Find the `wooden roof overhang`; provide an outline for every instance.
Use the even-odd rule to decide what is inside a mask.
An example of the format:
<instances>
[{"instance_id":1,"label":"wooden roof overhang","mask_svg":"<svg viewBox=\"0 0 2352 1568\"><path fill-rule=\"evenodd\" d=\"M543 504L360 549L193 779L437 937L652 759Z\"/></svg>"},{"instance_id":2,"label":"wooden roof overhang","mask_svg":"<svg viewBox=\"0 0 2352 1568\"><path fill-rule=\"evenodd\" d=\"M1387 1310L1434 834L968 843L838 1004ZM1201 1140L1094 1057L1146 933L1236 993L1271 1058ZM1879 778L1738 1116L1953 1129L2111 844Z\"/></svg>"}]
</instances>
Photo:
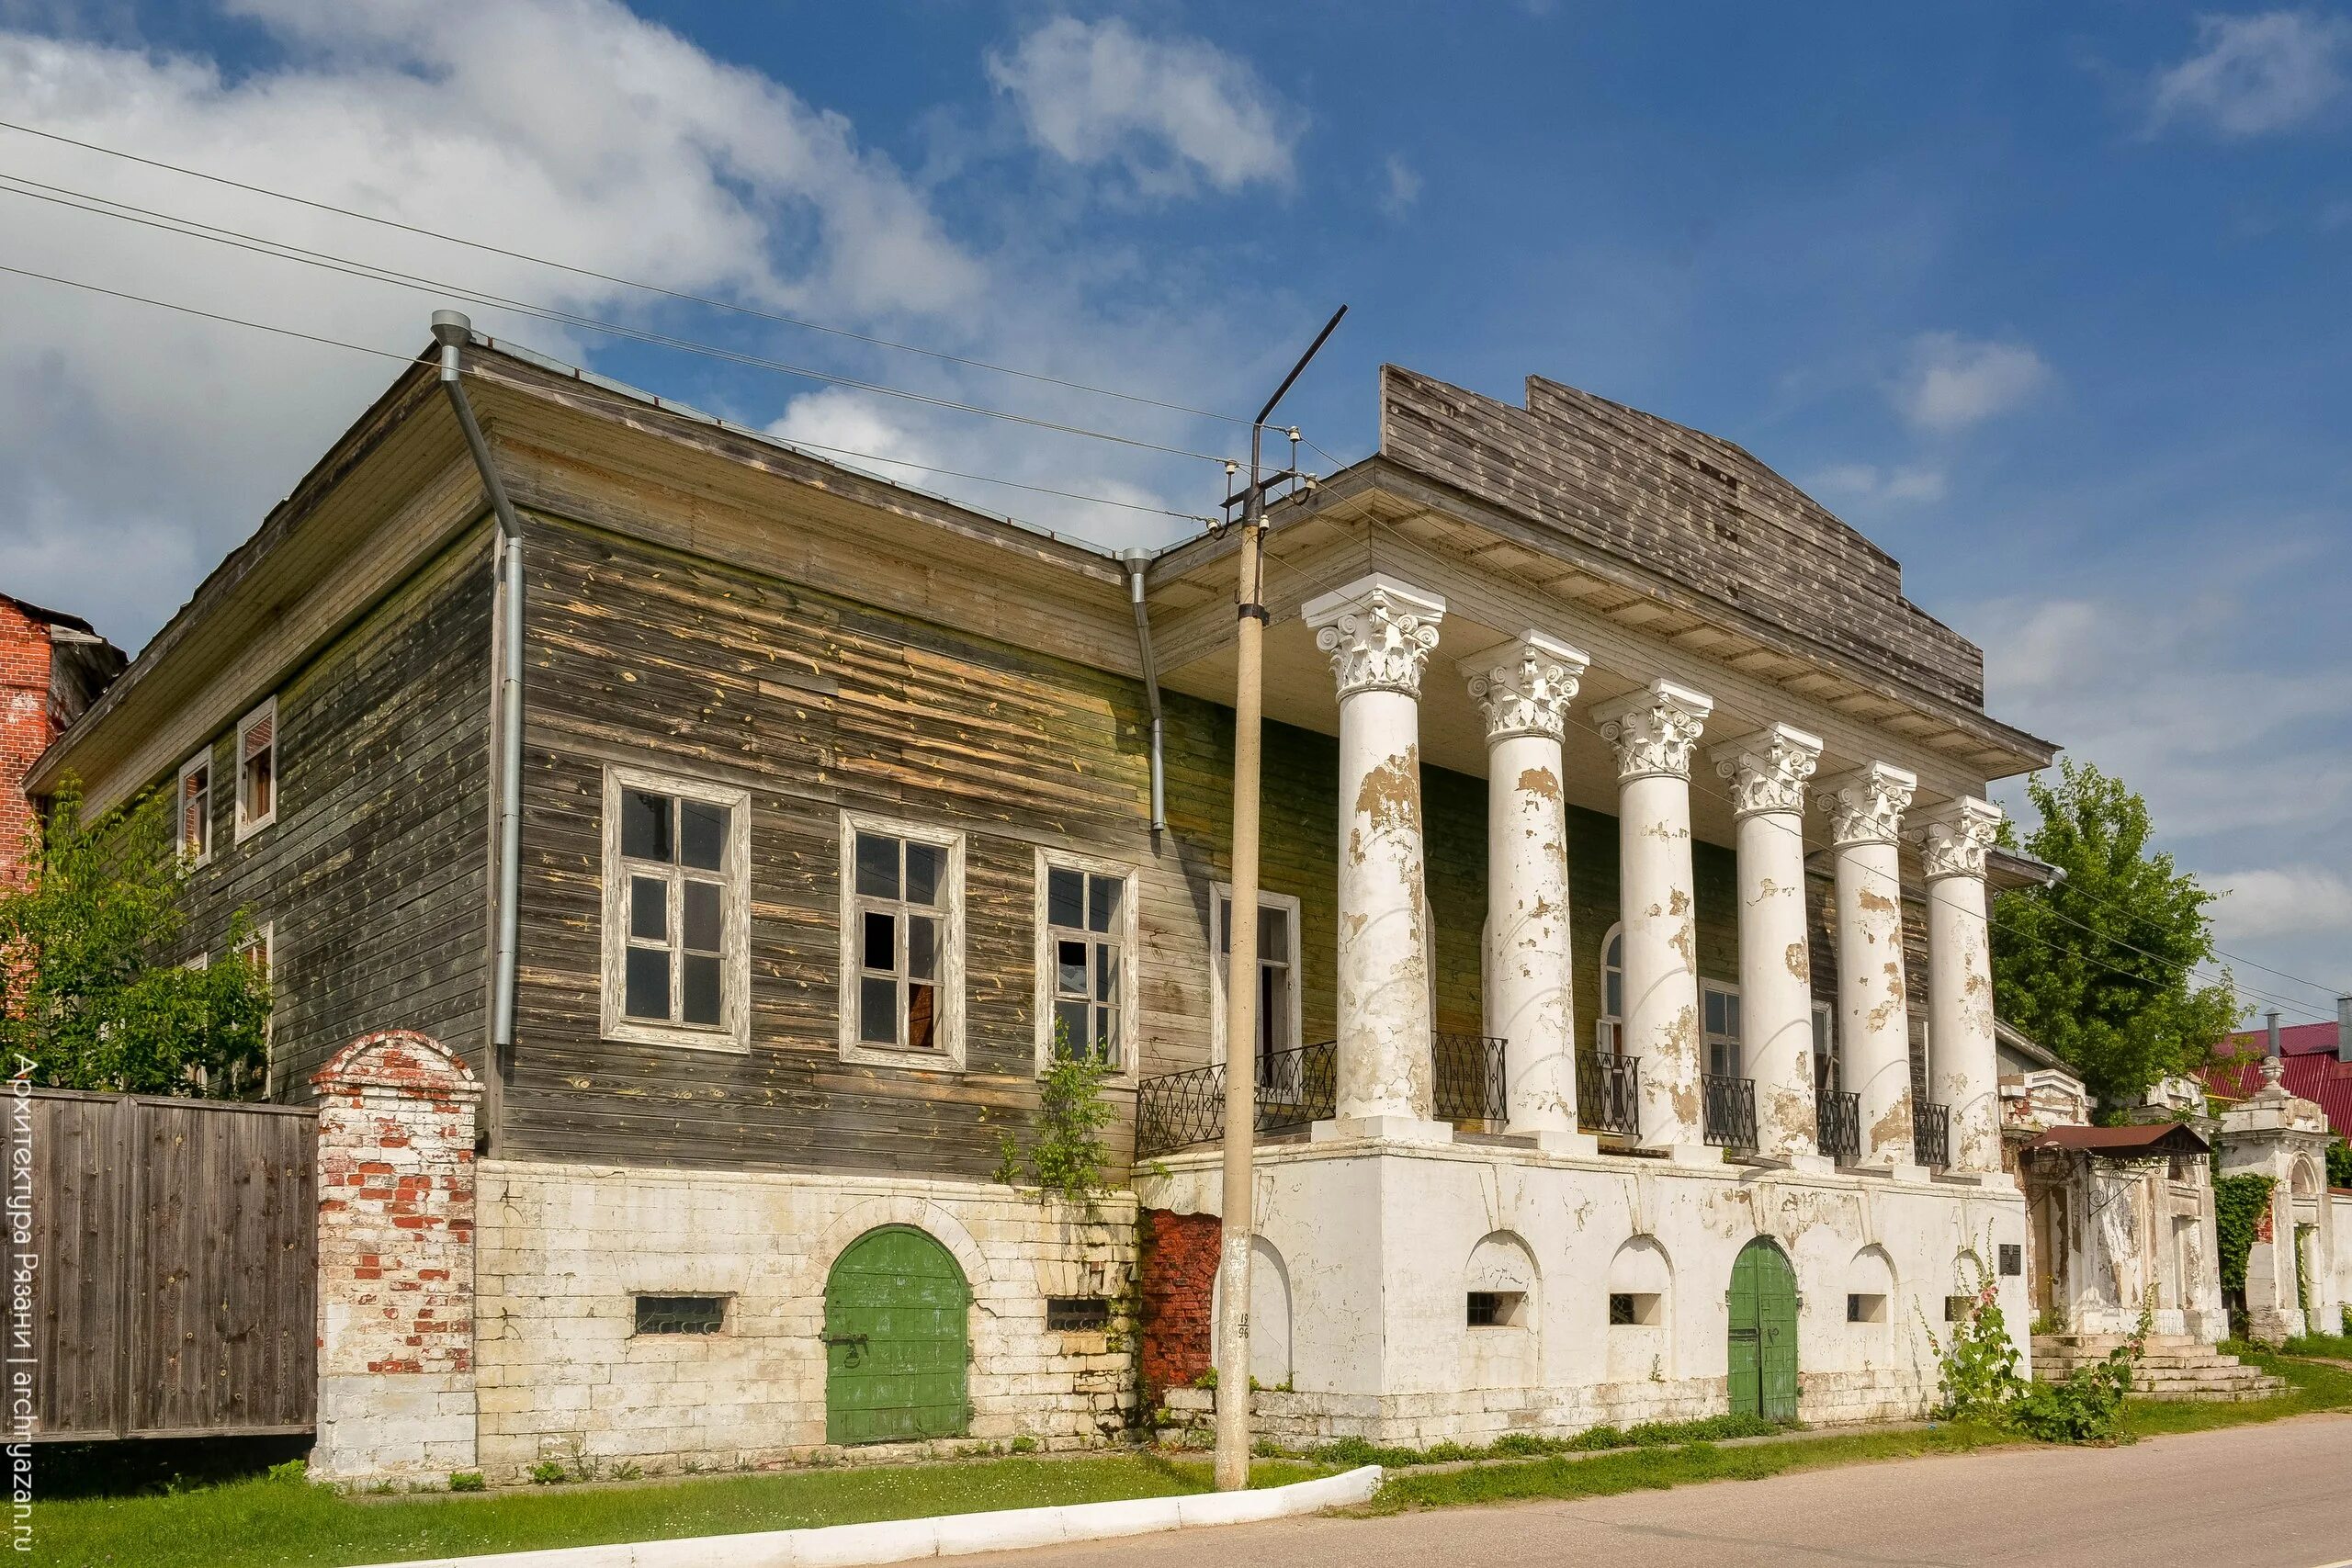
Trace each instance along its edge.
<instances>
[{"instance_id":1,"label":"wooden roof overhang","mask_svg":"<svg viewBox=\"0 0 2352 1568\"><path fill-rule=\"evenodd\" d=\"M2072 1124L2052 1127L2025 1146L2028 1152L2048 1151L2078 1152L2097 1157L2119 1160L2150 1159L2177 1156L2199 1158L2210 1153L2210 1144L2192 1128L2181 1122L2169 1122L2113 1126Z\"/></svg>"},{"instance_id":2,"label":"wooden roof overhang","mask_svg":"<svg viewBox=\"0 0 2352 1568\"><path fill-rule=\"evenodd\" d=\"M1498 596L1532 612L1549 608L1627 634L1623 647L1649 653L1613 666L1599 645L1580 708L1660 672L1694 683L1750 710L1781 692L1799 700L1802 712L1770 715L1822 730L1837 755L1841 727L1851 743L1865 731L1894 742L1871 753L1920 768L1922 777L1988 781L2050 765L2056 746L1954 700L1905 683L1650 571L1636 560L1589 549L1377 454L1269 511L1267 599L1273 624L1295 618L1304 597L1381 562L1408 577L1411 556L1465 568L1506 592ZM1233 534L1200 536L1162 553L1152 565L1150 598L1157 642L1171 683L1182 690L1184 664L1209 658L1231 641ZM1611 686L1612 671L1632 678Z\"/></svg>"},{"instance_id":3,"label":"wooden roof overhang","mask_svg":"<svg viewBox=\"0 0 2352 1568\"><path fill-rule=\"evenodd\" d=\"M557 515L1130 676L1141 669L1122 561L1111 552L817 458L770 437L479 335L467 355L469 393L515 503L525 511ZM25 787L45 796L70 773L84 781L86 809L101 812L162 776L303 667L339 634L469 529L488 535L488 502L428 351L386 389L148 643L105 694L35 762Z\"/></svg>"}]
</instances>

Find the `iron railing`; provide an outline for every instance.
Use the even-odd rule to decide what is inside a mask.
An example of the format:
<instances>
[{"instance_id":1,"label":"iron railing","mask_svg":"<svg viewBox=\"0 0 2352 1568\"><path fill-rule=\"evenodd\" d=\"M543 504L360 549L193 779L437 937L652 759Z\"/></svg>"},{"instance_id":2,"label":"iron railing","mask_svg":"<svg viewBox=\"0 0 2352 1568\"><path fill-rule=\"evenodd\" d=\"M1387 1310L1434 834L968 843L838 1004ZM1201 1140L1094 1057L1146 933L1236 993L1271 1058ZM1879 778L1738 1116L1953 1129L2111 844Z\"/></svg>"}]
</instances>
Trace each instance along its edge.
<instances>
[{"instance_id":1,"label":"iron railing","mask_svg":"<svg viewBox=\"0 0 2352 1568\"><path fill-rule=\"evenodd\" d=\"M1505 1041L1496 1037L1437 1034L1432 1041L1432 1110L1437 1120L1450 1122L1478 1121L1499 1124L1508 1119L1505 1082Z\"/></svg>"},{"instance_id":2,"label":"iron railing","mask_svg":"<svg viewBox=\"0 0 2352 1568\"><path fill-rule=\"evenodd\" d=\"M1819 1153L1835 1160L1851 1162L1859 1160L1860 1153L1859 1091L1826 1090L1819 1097L1817 1106L1817 1141Z\"/></svg>"},{"instance_id":3,"label":"iron railing","mask_svg":"<svg viewBox=\"0 0 2352 1568\"><path fill-rule=\"evenodd\" d=\"M1915 1100L1913 1107L1914 1158L1920 1165L1941 1168L1950 1165L1949 1140L1949 1106L1942 1103Z\"/></svg>"},{"instance_id":4,"label":"iron railing","mask_svg":"<svg viewBox=\"0 0 2352 1568\"><path fill-rule=\"evenodd\" d=\"M1225 1105L1225 1066L1219 1064L1142 1080L1136 1090L1136 1157L1151 1158L1191 1145L1217 1141L1223 1134ZM1333 1042L1322 1042L1259 1056L1254 1126L1259 1134L1292 1131L1334 1115L1337 1053Z\"/></svg>"},{"instance_id":5,"label":"iron railing","mask_svg":"<svg viewBox=\"0 0 2352 1568\"><path fill-rule=\"evenodd\" d=\"M1611 1054L1578 1054L1577 1059L1578 1127L1592 1133L1639 1136L1639 1058Z\"/></svg>"},{"instance_id":6,"label":"iron railing","mask_svg":"<svg viewBox=\"0 0 2352 1568\"><path fill-rule=\"evenodd\" d=\"M1754 1084L1752 1079L1703 1074L1701 1078L1704 1142L1712 1145L1745 1149L1756 1148L1757 1139Z\"/></svg>"}]
</instances>

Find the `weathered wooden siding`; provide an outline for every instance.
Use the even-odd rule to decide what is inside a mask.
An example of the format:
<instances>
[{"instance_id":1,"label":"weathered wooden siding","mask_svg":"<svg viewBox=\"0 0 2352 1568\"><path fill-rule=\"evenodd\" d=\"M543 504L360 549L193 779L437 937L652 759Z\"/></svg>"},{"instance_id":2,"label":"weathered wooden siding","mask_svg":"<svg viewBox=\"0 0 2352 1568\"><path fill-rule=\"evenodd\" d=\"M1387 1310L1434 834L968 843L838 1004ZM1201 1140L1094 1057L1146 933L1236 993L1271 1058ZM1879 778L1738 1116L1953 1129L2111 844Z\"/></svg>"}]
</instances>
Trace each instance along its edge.
<instances>
[{"instance_id":1,"label":"weathered wooden siding","mask_svg":"<svg viewBox=\"0 0 2352 1568\"><path fill-rule=\"evenodd\" d=\"M1382 375L1382 453L1428 476L1548 526L1566 541L1647 570L1736 615L1749 615L1936 695L1982 707L1982 655L1973 646L1903 599L1899 567L1892 558L1734 444L1536 377L1529 380L1526 408L1518 408L1391 365Z\"/></svg>"},{"instance_id":2,"label":"weathered wooden siding","mask_svg":"<svg viewBox=\"0 0 2352 1568\"><path fill-rule=\"evenodd\" d=\"M32 1097L32 1258L35 1435L44 1439L287 1432L309 1429L315 1403L314 1116L296 1109L36 1089Z\"/></svg>"},{"instance_id":3,"label":"weathered wooden siding","mask_svg":"<svg viewBox=\"0 0 2352 1568\"><path fill-rule=\"evenodd\" d=\"M485 534L448 549L322 649L277 691L279 803L276 822L239 844L234 840L234 728L211 740L213 857L192 875L184 950L222 959L236 910L272 926L276 991L271 1040L276 1098L306 1100L309 1076L335 1050L365 1032L395 1027L417 1029L462 1052L480 1069L486 975L491 579ZM252 693L240 716L270 694Z\"/></svg>"}]
</instances>

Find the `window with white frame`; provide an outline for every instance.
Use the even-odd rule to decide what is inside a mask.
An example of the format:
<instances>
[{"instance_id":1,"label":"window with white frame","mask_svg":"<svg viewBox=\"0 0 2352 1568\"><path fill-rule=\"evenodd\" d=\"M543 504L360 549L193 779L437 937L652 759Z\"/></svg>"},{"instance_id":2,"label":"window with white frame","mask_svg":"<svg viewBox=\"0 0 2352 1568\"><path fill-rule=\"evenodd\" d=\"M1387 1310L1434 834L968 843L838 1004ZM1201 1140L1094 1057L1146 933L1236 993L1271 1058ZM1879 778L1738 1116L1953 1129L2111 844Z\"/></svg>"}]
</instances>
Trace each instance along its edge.
<instances>
[{"instance_id":1,"label":"window with white frame","mask_svg":"<svg viewBox=\"0 0 2352 1568\"><path fill-rule=\"evenodd\" d=\"M193 867L208 863L211 855L211 795L210 780L211 752L209 747L184 763L177 775L175 845L183 861Z\"/></svg>"},{"instance_id":2,"label":"window with white frame","mask_svg":"<svg viewBox=\"0 0 2352 1568\"><path fill-rule=\"evenodd\" d=\"M1601 1011L1596 1022L1595 1049L1600 1055L1618 1055L1623 1053L1623 924L1611 926L1605 934L1601 948Z\"/></svg>"},{"instance_id":3,"label":"window with white frame","mask_svg":"<svg viewBox=\"0 0 2352 1568\"><path fill-rule=\"evenodd\" d=\"M246 716L237 726L235 745L236 785L235 839L240 841L273 823L277 810L279 784L277 701L273 695Z\"/></svg>"},{"instance_id":4,"label":"window with white frame","mask_svg":"<svg viewBox=\"0 0 2352 1568\"><path fill-rule=\"evenodd\" d=\"M602 1029L606 1038L710 1049L748 1049L749 791L624 767L608 767L605 775Z\"/></svg>"},{"instance_id":5,"label":"window with white frame","mask_svg":"<svg viewBox=\"0 0 2352 1568\"><path fill-rule=\"evenodd\" d=\"M963 840L958 833L845 814L842 828L842 1047L851 1061L958 1069L964 1061L960 1001Z\"/></svg>"},{"instance_id":6,"label":"window with white frame","mask_svg":"<svg viewBox=\"0 0 2352 1568\"><path fill-rule=\"evenodd\" d=\"M1835 1010L1831 1004L1815 1000L1811 1008L1814 1061L1817 1093L1823 1095L1838 1090L1842 1088L1835 1023Z\"/></svg>"},{"instance_id":7,"label":"window with white frame","mask_svg":"<svg viewBox=\"0 0 2352 1568\"><path fill-rule=\"evenodd\" d=\"M1136 914L1132 870L1125 865L1038 851L1038 1065L1041 1071L1059 1055L1092 1055L1118 1074L1131 1070Z\"/></svg>"},{"instance_id":8,"label":"window with white frame","mask_svg":"<svg viewBox=\"0 0 2352 1568\"><path fill-rule=\"evenodd\" d=\"M1297 993L1300 902L1291 896L1261 892L1258 921L1258 985L1256 1059L1260 1085L1272 1087L1277 1055L1300 1045L1301 1022ZM1229 983L1230 936L1233 909L1230 886L1221 885L1216 890L1213 914L1216 989L1213 1004L1213 1041L1220 1060L1227 1056L1225 989Z\"/></svg>"},{"instance_id":9,"label":"window with white frame","mask_svg":"<svg viewBox=\"0 0 2352 1568\"><path fill-rule=\"evenodd\" d=\"M274 1097L277 1087L274 1047L274 1017L276 1011L274 943L274 921L264 921L253 927L231 950L232 959L252 965L265 987L272 988L270 1015L265 1021L265 1055L264 1077L265 1097ZM209 968L209 954L204 954L202 964L191 960L189 967Z\"/></svg>"},{"instance_id":10,"label":"window with white frame","mask_svg":"<svg viewBox=\"0 0 2352 1568\"><path fill-rule=\"evenodd\" d=\"M1736 987L1714 982L1702 982L1702 1034L1706 1049L1707 1073L1719 1077L1743 1077L1739 993Z\"/></svg>"}]
</instances>

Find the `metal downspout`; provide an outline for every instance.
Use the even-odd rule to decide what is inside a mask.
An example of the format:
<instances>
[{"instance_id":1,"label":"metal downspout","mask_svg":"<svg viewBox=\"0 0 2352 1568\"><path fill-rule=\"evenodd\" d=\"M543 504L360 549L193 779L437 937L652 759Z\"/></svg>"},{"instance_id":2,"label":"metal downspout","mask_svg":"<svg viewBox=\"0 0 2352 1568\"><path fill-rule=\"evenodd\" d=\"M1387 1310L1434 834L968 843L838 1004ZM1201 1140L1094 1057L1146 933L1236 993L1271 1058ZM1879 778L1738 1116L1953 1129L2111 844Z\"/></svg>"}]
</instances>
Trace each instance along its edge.
<instances>
[{"instance_id":1,"label":"metal downspout","mask_svg":"<svg viewBox=\"0 0 2352 1568\"><path fill-rule=\"evenodd\" d=\"M432 317L432 333L440 346L440 377L478 469L497 522L499 545L498 612L501 637L496 709L500 785L497 818L497 912L493 941L493 998L491 1021L492 1069L503 1079L512 1064L519 949L519 827L522 761L523 615L524 570L520 526L461 380L460 351L471 335L469 318L457 311L436 310Z\"/></svg>"},{"instance_id":2,"label":"metal downspout","mask_svg":"<svg viewBox=\"0 0 2352 1568\"><path fill-rule=\"evenodd\" d=\"M1146 577L1151 556L1147 550L1124 551L1120 558L1126 569L1149 716L1149 764L1150 830L1157 835L1165 830L1164 773L1164 722L1146 600Z\"/></svg>"}]
</instances>

